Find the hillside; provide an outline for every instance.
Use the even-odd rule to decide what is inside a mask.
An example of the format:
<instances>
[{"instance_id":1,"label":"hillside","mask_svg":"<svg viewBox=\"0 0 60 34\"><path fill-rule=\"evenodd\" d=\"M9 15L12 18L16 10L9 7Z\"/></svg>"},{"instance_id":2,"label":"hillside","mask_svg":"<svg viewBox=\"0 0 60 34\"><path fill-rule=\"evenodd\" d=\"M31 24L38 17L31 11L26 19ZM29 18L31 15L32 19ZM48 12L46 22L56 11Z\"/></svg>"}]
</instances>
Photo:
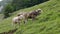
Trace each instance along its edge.
<instances>
[{"instance_id":1,"label":"hillside","mask_svg":"<svg viewBox=\"0 0 60 34\"><path fill-rule=\"evenodd\" d=\"M12 21L11 21L13 17L17 15L19 12L24 11L28 12L29 11L35 10L40 8L44 11L38 16L37 15L37 19L39 19L32 22L32 20L30 20L26 23L28 24L23 24L22 22L19 28L17 26L18 30L13 34L60 34L60 0L49 0L49 1L42 3L38 5L36 5L32 7L27 8L19 10L15 12L14 12L12 16L8 18L3 20L4 21L0 21L0 33L3 32L8 32L9 30L16 29L12 26L11 25Z\"/></svg>"}]
</instances>

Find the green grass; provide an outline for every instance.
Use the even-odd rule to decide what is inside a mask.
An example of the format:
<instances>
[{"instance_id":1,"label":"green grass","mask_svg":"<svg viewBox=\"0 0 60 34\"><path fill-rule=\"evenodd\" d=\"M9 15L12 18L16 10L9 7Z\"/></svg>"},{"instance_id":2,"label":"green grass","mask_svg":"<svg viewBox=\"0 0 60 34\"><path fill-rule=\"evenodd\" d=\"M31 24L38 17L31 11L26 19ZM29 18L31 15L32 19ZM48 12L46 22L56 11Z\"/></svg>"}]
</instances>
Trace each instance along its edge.
<instances>
[{"instance_id":1,"label":"green grass","mask_svg":"<svg viewBox=\"0 0 60 34\"><path fill-rule=\"evenodd\" d=\"M5 31L9 32L8 31L15 28L12 26L11 27L12 19L12 18L18 14L19 12L24 11L28 12L29 11L35 10L40 8L44 11L38 16L37 15L37 19L39 19L32 22L32 20L30 20L25 24L21 23L20 27L18 29L14 34L21 34L19 33L24 34L60 34L60 0L52 0L45 2L38 5L36 5L32 7L27 8L19 10L13 13L14 14L10 17L1 21L0 22L0 33Z\"/></svg>"}]
</instances>

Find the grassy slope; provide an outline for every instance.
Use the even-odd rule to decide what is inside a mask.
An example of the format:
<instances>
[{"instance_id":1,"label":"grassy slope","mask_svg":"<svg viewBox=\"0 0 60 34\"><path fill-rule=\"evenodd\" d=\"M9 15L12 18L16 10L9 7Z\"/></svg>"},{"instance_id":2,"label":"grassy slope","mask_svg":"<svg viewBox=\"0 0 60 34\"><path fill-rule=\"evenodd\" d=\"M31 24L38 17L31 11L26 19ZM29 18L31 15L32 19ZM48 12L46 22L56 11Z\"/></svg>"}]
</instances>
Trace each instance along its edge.
<instances>
[{"instance_id":1,"label":"grassy slope","mask_svg":"<svg viewBox=\"0 0 60 34\"><path fill-rule=\"evenodd\" d=\"M21 34L19 33L24 34L60 34L60 0L51 0L47 2L45 2L43 3L29 8L23 9L20 10L14 13L13 14L12 16L0 22L0 32L8 31L15 28L12 26L11 25L12 22L11 21L13 17L17 15L17 13L19 13L21 11L30 11L40 8L43 10L42 14L37 17L38 20L33 21L33 23L30 19L27 24L24 25L22 22L21 25L18 29L14 34Z\"/></svg>"}]
</instances>

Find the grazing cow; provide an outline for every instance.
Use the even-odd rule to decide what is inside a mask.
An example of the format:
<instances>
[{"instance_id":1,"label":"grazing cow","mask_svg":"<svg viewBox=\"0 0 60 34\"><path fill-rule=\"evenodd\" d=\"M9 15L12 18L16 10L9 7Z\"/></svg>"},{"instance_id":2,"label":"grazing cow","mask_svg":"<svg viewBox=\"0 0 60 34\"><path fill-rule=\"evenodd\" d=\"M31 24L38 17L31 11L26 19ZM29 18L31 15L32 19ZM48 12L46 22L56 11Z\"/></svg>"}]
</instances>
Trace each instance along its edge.
<instances>
[{"instance_id":1,"label":"grazing cow","mask_svg":"<svg viewBox=\"0 0 60 34\"><path fill-rule=\"evenodd\" d=\"M29 13L28 18L32 18L33 21L37 15L41 14L41 9L39 9L34 11L33 11Z\"/></svg>"},{"instance_id":2,"label":"grazing cow","mask_svg":"<svg viewBox=\"0 0 60 34\"><path fill-rule=\"evenodd\" d=\"M37 9L39 10L35 10L30 12L22 12L18 14L18 16L23 15L24 17L24 24L29 18L33 20L37 17L36 16L40 14L42 10L41 9Z\"/></svg>"},{"instance_id":3,"label":"grazing cow","mask_svg":"<svg viewBox=\"0 0 60 34\"><path fill-rule=\"evenodd\" d=\"M12 21L14 23L11 25L15 26L13 25L18 23L20 25L21 22L24 18L24 16L22 15L19 16L19 15L15 17L14 17Z\"/></svg>"}]
</instances>

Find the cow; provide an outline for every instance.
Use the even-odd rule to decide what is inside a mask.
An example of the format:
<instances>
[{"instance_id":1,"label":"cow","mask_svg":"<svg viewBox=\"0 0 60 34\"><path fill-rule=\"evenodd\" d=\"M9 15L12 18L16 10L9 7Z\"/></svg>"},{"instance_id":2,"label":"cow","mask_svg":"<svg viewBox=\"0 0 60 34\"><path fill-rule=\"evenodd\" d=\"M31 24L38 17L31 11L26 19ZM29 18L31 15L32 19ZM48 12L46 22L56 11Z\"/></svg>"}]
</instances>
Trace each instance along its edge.
<instances>
[{"instance_id":1,"label":"cow","mask_svg":"<svg viewBox=\"0 0 60 34\"><path fill-rule=\"evenodd\" d=\"M19 24L19 27L22 20L24 20L24 16L23 15L19 15L15 17L12 19L13 24L12 22L12 24L15 28L15 24Z\"/></svg>"},{"instance_id":2,"label":"cow","mask_svg":"<svg viewBox=\"0 0 60 34\"><path fill-rule=\"evenodd\" d=\"M43 10L39 9L37 10L35 10L31 12L29 12L28 18L31 18L33 21L40 13L41 15L41 11Z\"/></svg>"}]
</instances>

